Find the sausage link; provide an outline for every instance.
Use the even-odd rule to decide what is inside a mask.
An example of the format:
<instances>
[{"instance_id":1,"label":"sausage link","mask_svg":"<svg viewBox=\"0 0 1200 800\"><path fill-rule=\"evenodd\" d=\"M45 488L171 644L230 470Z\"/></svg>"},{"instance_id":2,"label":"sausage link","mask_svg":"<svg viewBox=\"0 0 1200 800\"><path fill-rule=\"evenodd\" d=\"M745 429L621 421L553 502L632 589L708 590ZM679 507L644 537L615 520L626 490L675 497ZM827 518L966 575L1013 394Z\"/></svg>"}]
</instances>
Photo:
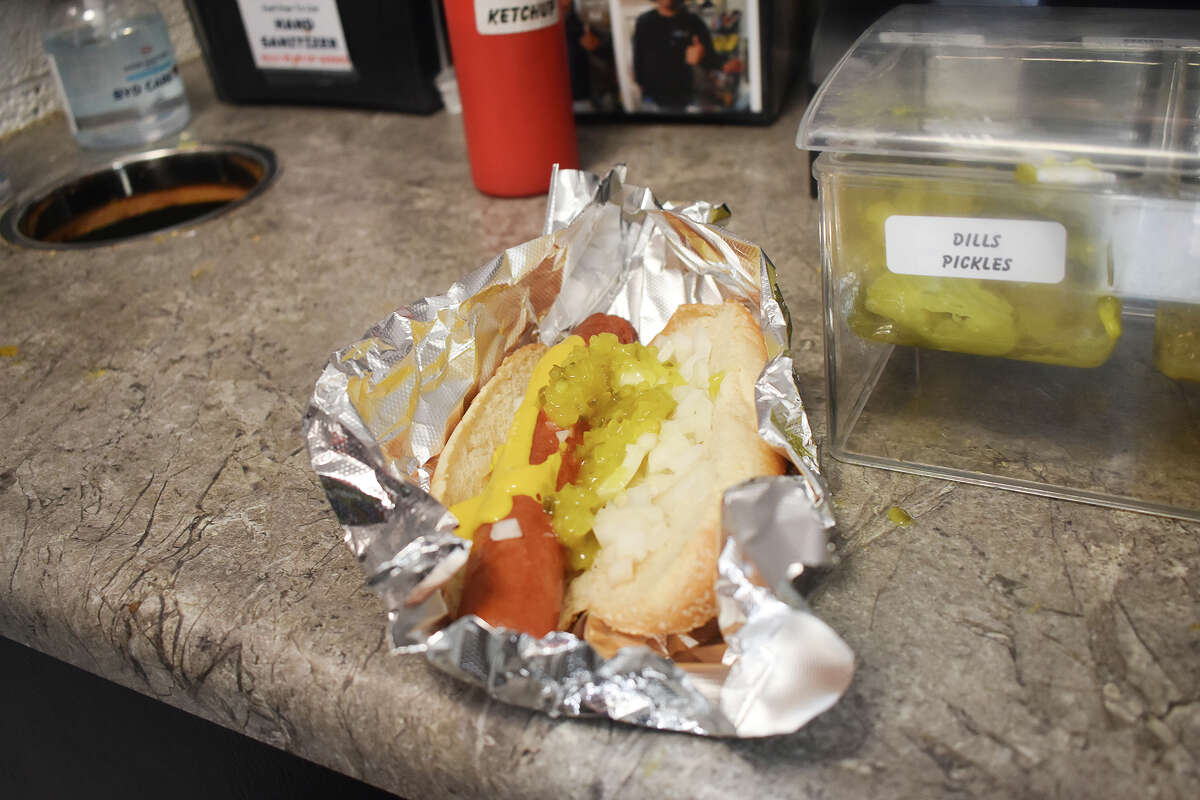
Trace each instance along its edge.
<instances>
[{"instance_id":1,"label":"sausage link","mask_svg":"<svg viewBox=\"0 0 1200 800\"><path fill-rule=\"evenodd\" d=\"M565 551L553 530L550 518L537 499L522 495L513 498L513 509L508 518L517 520L522 536L497 540L492 539L493 524L482 525L476 531L467 565L458 616L475 615L494 626L507 628L540 637L557 628L565 592ZM637 332L627 320L613 315L593 314L575 328L574 333L587 340L600 333L614 333L624 345L638 340ZM530 464L542 463L560 447L559 430L541 411L535 427ZM559 489L576 478L580 465L573 453L583 436L583 425L575 425L566 441L556 485Z\"/></svg>"},{"instance_id":2,"label":"sausage link","mask_svg":"<svg viewBox=\"0 0 1200 800\"><path fill-rule=\"evenodd\" d=\"M574 329L573 334L581 337L588 342L592 336L606 332L615 334L623 345L638 341L638 334L630 322L619 316L597 313L589 316Z\"/></svg>"},{"instance_id":3,"label":"sausage link","mask_svg":"<svg viewBox=\"0 0 1200 800\"><path fill-rule=\"evenodd\" d=\"M467 565L459 612L460 616L475 615L492 625L504 627L540 637L556 628L562 610L564 591L564 551L552 528L549 516L535 499L521 495L513 498L513 511L510 516L520 524L522 536L497 541L491 538L492 524L480 526L476 532Z\"/></svg>"}]
</instances>

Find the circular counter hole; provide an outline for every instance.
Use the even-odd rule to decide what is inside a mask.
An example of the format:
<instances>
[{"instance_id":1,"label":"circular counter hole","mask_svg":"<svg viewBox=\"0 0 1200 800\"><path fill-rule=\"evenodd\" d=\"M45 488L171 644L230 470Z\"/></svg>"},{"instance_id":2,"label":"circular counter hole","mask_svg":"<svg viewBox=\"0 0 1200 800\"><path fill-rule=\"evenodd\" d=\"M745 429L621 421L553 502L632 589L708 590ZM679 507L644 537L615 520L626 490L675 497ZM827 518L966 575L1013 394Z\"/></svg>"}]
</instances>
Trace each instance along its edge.
<instances>
[{"instance_id":1,"label":"circular counter hole","mask_svg":"<svg viewBox=\"0 0 1200 800\"><path fill-rule=\"evenodd\" d=\"M11 208L0 222L0 234L13 243L29 247L65 249L103 246L199 223L245 203L265 189L276 173L276 161L272 151L250 144L229 143L150 151L119 159L103 169L76 176L34 193L32 199Z\"/></svg>"}]
</instances>

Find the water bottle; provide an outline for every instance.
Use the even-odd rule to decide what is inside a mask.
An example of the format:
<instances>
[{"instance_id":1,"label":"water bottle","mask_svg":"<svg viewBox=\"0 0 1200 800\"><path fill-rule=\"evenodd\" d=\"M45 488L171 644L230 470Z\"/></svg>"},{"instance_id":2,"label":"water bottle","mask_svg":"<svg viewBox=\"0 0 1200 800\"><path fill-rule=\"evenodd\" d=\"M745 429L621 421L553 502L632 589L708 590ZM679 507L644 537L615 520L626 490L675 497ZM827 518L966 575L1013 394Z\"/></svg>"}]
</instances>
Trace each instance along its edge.
<instances>
[{"instance_id":1,"label":"water bottle","mask_svg":"<svg viewBox=\"0 0 1200 800\"><path fill-rule=\"evenodd\" d=\"M52 72L57 83L71 130L80 145L87 148L114 148L136 146L162 138L183 128L190 118L190 110L165 22L157 7L145 0L68 0L57 7L43 41Z\"/></svg>"}]
</instances>

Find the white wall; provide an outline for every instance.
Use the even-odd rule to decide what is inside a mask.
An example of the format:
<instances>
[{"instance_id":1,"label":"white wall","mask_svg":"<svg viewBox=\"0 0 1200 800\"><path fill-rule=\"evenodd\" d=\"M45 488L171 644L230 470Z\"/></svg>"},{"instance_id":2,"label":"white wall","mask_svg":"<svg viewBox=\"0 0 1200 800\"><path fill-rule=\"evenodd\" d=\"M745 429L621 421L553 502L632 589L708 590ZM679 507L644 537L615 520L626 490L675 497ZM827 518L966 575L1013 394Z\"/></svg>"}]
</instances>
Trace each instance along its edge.
<instances>
[{"instance_id":1,"label":"white wall","mask_svg":"<svg viewBox=\"0 0 1200 800\"><path fill-rule=\"evenodd\" d=\"M0 136L19 129L40 117L59 110L60 102L41 47L41 34L53 5L45 0L0 0ZM199 56L199 49L183 0L156 0L166 20L179 62L183 62Z\"/></svg>"}]
</instances>

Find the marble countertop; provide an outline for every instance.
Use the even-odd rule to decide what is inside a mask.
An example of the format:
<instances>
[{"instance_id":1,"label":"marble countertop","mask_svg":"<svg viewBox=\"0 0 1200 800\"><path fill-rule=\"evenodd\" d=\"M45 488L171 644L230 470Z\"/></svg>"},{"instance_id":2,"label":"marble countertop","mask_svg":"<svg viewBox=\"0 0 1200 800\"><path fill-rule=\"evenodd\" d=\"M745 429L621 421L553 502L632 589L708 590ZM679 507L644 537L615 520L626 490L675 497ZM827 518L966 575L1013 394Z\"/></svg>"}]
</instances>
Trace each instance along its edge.
<instances>
[{"instance_id":1,"label":"marble countertop","mask_svg":"<svg viewBox=\"0 0 1200 800\"><path fill-rule=\"evenodd\" d=\"M1195 797L1200 791L1200 525L826 461L846 556L809 600L858 654L857 675L842 701L794 736L727 742L646 731L603 721L559 721L501 704L432 670L421 658L389 655L381 601L367 589L309 465L298 427L308 398L328 355L405 301L443 292L456 277L540 231L544 198L499 201L471 187L459 119L324 109L233 107L216 102L198 62L184 70L195 112L190 137L250 141L274 149L283 169L274 187L245 207L189 230L84 252L0 249L0 573L0 634L203 717L406 797L1043 797ZM774 261L793 317L796 364L820 443L825 428L816 205L808 196L807 159L792 144L802 108L795 103L771 127L581 125L583 166L600 171L620 161L663 199L714 199L729 203L732 232L760 244ZM57 115L0 143L0 158L18 191L96 157L79 154ZM893 504L908 510L916 524L899 528L886 516Z\"/></svg>"}]
</instances>

